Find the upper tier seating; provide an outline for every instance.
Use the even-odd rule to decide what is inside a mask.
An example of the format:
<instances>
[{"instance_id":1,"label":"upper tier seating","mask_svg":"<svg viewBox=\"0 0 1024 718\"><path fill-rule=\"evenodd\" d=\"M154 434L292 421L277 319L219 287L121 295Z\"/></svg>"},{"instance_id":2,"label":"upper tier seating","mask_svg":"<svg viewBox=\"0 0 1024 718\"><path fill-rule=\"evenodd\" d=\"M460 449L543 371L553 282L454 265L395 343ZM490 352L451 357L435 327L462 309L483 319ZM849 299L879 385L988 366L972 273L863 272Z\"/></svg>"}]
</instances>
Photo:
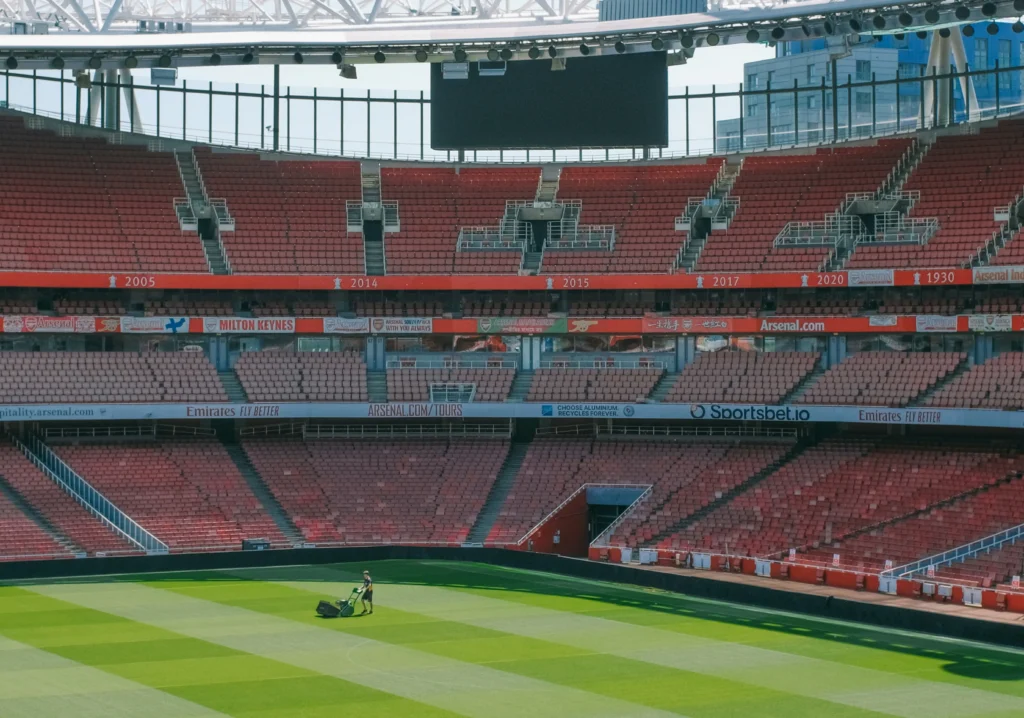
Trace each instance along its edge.
<instances>
[{"instance_id":1,"label":"upper tier seating","mask_svg":"<svg viewBox=\"0 0 1024 718\"><path fill-rule=\"evenodd\" d=\"M572 272L617 273L665 273L670 271L686 237L684 233L675 231L675 219L682 215L690 198L707 197L724 163L723 158L709 158L706 163L656 166L642 165L615 167L585 166L568 166L563 169L559 184L558 201L581 200L582 206L581 225L610 225L616 228L614 251L585 251L550 249L544 252L541 271L548 274Z\"/></svg>"},{"instance_id":2,"label":"upper tier seating","mask_svg":"<svg viewBox=\"0 0 1024 718\"><path fill-rule=\"evenodd\" d=\"M86 298L76 295L75 298L56 298L53 303L54 312L59 315L98 316L120 316L126 313L124 303L122 299L111 297L98 297Z\"/></svg>"},{"instance_id":3,"label":"upper tier seating","mask_svg":"<svg viewBox=\"0 0 1024 718\"><path fill-rule=\"evenodd\" d=\"M817 352L765 352L720 351L700 353L694 361L683 369L665 400L674 403L704 402L778 404L800 384L817 366L820 356Z\"/></svg>"},{"instance_id":4,"label":"upper tier seating","mask_svg":"<svg viewBox=\"0 0 1024 718\"><path fill-rule=\"evenodd\" d=\"M249 400L256 402L367 402L366 369L363 357L355 352L303 352L264 351L242 353L234 368Z\"/></svg>"},{"instance_id":5,"label":"upper tier seating","mask_svg":"<svg viewBox=\"0 0 1024 718\"><path fill-rule=\"evenodd\" d=\"M575 300L570 301L569 316L574 317L627 317L642 316L655 311L655 302L637 299L601 300Z\"/></svg>"},{"instance_id":6,"label":"upper tier seating","mask_svg":"<svg viewBox=\"0 0 1024 718\"><path fill-rule=\"evenodd\" d=\"M58 455L114 504L172 549L227 547L238 548L243 539L264 538L277 545L286 544L285 539L249 487L223 445L214 440L182 440L52 447Z\"/></svg>"},{"instance_id":7,"label":"upper tier seating","mask_svg":"<svg viewBox=\"0 0 1024 718\"><path fill-rule=\"evenodd\" d=\"M431 384L443 384L462 383L475 385L473 400L479 402L501 402L506 400L515 377L515 369L494 367L489 368L400 368L387 370L388 400L398 402L431 402L430 389Z\"/></svg>"},{"instance_id":8,"label":"upper tier seating","mask_svg":"<svg viewBox=\"0 0 1024 718\"><path fill-rule=\"evenodd\" d=\"M948 550L1018 524L1024 516L1024 480L1017 478L928 511L836 543L821 550L809 552L808 558L831 563L833 553L840 553L840 565L875 571L883 569L888 558L897 566ZM962 484L950 486L953 492L979 488L1000 480L1008 473L1024 469L1024 461L1019 455L973 468L968 478L959 477Z\"/></svg>"},{"instance_id":9,"label":"upper tier seating","mask_svg":"<svg viewBox=\"0 0 1024 718\"><path fill-rule=\"evenodd\" d=\"M202 353L184 352L166 353L92 352L0 352L0 402L16 404L65 403L226 402L227 397L214 367Z\"/></svg>"},{"instance_id":10,"label":"upper tier seating","mask_svg":"<svg viewBox=\"0 0 1024 718\"><path fill-rule=\"evenodd\" d=\"M454 439L440 439L368 439L248 440L243 444L251 462L307 541L358 544L403 543L420 544L427 543L462 544L473 526L508 451L508 441L493 439Z\"/></svg>"},{"instance_id":11,"label":"upper tier seating","mask_svg":"<svg viewBox=\"0 0 1024 718\"><path fill-rule=\"evenodd\" d=\"M826 539L839 540L848 535L938 504L972 489L989 485L1021 467L1021 458L986 445L915 443L904 440L881 440L839 438L827 440L806 450L757 484L660 543L664 547L674 549L706 549L758 556L776 555L790 549L826 544Z\"/></svg>"},{"instance_id":12,"label":"upper tier seating","mask_svg":"<svg viewBox=\"0 0 1024 718\"><path fill-rule=\"evenodd\" d=\"M663 369L654 367L640 368L607 368L603 369L589 368L542 368L537 370L533 378L526 401L531 402L638 402L648 397L663 373Z\"/></svg>"},{"instance_id":13,"label":"upper tier seating","mask_svg":"<svg viewBox=\"0 0 1024 718\"><path fill-rule=\"evenodd\" d=\"M94 516L31 462L12 444L0 442L0 482L5 482L26 502L66 539L68 548L93 554L97 552L129 553L137 550L130 542L118 535ZM0 547L5 544L0 539Z\"/></svg>"},{"instance_id":14,"label":"upper tier seating","mask_svg":"<svg viewBox=\"0 0 1024 718\"><path fill-rule=\"evenodd\" d=\"M381 190L383 201L398 201L401 232L386 233L384 239L388 273L396 274L503 273L517 273L520 267L521 251L476 251L456 252L459 230L464 227L497 227L503 217L507 200L533 200L541 175L537 167L513 168L413 168L381 169Z\"/></svg>"},{"instance_id":15,"label":"upper tier seating","mask_svg":"<svg viewBox=\"0 0 1024 718\"><path fill-rule=\"evenodd\" d=\"M525 297L520 294L502 295L490 293L462 296L462 311L464 316L473 317L496 316L533 317L546 316L551 310L550 300L543 298L527 298L533 295Z\"/></svg>"},{"instance_id":16,"label":"upper tier seating","mask_svg":"<svg viewBox=\"0 0 1024 718\"><path fill-rule=\"evenodd\" d=\"M846 264L847 268L886 267L958 267L969 261L991 238L1000 225L994 218L994 208L1008 204L1021 194L1024 183L1024 121L1006 120L993 127L984 128L976 135L949 135L938 138L904 185L903 191L920 191L920 198L910 212L914 218L938 218L939 230L926 244L859 245ZM1007 248L998 253L994 264L1019 264L1019 250Z\"/></svg>"},{"instance_id":17,"label":"upper tier seating","mask_svg":"<svg viewBox=\"0 0 1024 718\"><path fill-rule=\"evenodd\" d=\"M371 300L358 299L353 302L353 309L358 316L379 317L391 316L396 317L441 317L445 312L442 300L402 300L382 299L378 297Z\"/></svg>"},{"instance_id":18,"label":"upper tier seating","mask_svg":"<svg viewBox=\"0 0 1024 718\"><path fill-rule=\"evenodd\" d=\"M209 272L199 234L180 230L173 200L186 194L172 153L147 151L144 147L111 145L99 138L60 137L52 133L26 129L21 118L0 116L0 159L5 185L0 201L0 271L48 271Z\"/></svg>"},{"instance_id":19,"label":"upper tier seating","mask_svg":"<svg viewBox=\"0 0 1024 718\"><path fill-rule=\"evenodd\" d=\"M828 247L774 247L774 240L789 222L821 222L840 208L849 192L876 192L910 146L910 139L879 140L878 145L819 149L815 154L754 156L746 158L729 196L740 200L740 206L728 229L711 232L695 267L700 271L774 271L817 270L828 255Z\"/></svg>"},{"instance_id":20,"label":"upper tier seating","mask_svg":"<svg viewBox=\"0 0 1024 718\"><path fill-rule=\"evenodd\" d=\"M220 234L233 273L258 273L365 274L362 233L347 233L347 201L362 201L360 166L358 162L334 161L265 161L256 154L214 152L208 148L196 147L194 151L210 199L225 199L236 224L235 231Z\"/></svg>"},{"instance_id":21,"label":"upper tier seating","mask_svg":"<svg viewBox=\"0 0 1024 718\"><path fill-rule=\"evenodd\" d=\"M752 292L732 291L725 292L719 291L696 291L692 292L679 293L674 296L671 313L678 316L756 316L762 305L762 298L760 294Z\"/></svg>"},{"instance_id":22,"label":"upper tier seating","mask_svg":"<svg viewBox=\"0 0 1024 718\"><path fill-rule=\"evenodd\" d=\"M1011 352L999 355L980 365L975 366L935 392L926 402L928 406L955 408L981 408L1015 410L1024 409L1024 353Z\"/></svg>"},{"instance_id":23,"label":"upper tier seating","mask_svg":"<svg viewBox=\"0 0 1024 718\"><path fill-rule=\"evenodd\" d=\"M860 352L830 368L801 396L797 398L797 403L814 404L848 404L896 407L905 406L923 393L933 388L966 361L966 355L958 352Z\"/></svg>"}]
</instances>

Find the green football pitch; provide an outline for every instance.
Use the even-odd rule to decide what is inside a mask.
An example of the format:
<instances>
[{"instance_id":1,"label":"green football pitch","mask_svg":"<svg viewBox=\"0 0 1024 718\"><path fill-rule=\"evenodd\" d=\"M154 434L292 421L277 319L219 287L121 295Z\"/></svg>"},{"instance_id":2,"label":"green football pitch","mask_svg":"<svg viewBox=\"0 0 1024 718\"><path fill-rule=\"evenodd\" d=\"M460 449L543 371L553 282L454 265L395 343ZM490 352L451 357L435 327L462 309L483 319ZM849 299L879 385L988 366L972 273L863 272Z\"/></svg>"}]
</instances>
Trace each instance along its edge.
<instances>
[{"instance_id":1,"label":"green football pitch","mask_svg":"<svg viewBox=\"0 0 1024 718\"><path fill-rule=\"evenodd\" d=\"M693 599L674 594L474 564L395 560L368 565L349 564L18 583L0 585L0 718L251 716L255 717L448 716L549 718L680 715L693 717L899 716L913 718L1024 716L1024 649L1018 651ZM374 573L376 608L372 616L325 620L314 616L318 599L347 596L365 567Z\"/></svg>"}]
</instances>

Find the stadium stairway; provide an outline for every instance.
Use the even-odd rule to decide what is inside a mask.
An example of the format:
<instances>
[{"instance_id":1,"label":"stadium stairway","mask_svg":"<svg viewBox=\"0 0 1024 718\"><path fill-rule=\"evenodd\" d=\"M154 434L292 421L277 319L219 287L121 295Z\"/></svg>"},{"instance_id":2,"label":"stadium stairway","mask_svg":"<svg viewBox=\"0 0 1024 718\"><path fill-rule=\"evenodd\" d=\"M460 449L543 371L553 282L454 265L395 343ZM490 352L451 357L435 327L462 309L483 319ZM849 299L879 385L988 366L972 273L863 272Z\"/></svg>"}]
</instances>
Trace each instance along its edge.
<instances>
[{"instance_id":1,"label":"stadium stairway","mask_svg":"<svg viewBox=\"0 0 1024 718\"><path fill-rule=\"evenodd\" d=\"M266 485L253 466L242 446L236 442L230 443L224 442L225 449L239 471L252 493L261 504L285 538L294 546L302 544L304 540L302 534Z\"/></svg>"},{"instance_id":2,"label":"stadium stairway","mask_svg":"<svg viewBox=\"0 0 1024 718\"><path fill-rule=\"evenodd\" d=\"M367 378L366 380L367 396L369 403L385 403L389 402L388 395L387 373L383 371L366 371Z\"/></svg>"},{"instance_id":3,"label":"stadium stairway","mask_svg":"<svg viewBox=\"0 0 1024 718\"><path fill-rule=\"evenodd\" d=\"M942 379L932 388L923 392L906 406L913 407L927 406L930 399L944 388L972 369L975 366L969 362L965 361L958 366L955 370Z\"/></svg>"},{"instance_id":4,"label":"stadium stairway","mask_svg":"<svg viewBox=\"0 0 1024 718\"><path fill-rule=\"evenodd\" d=\"M659 403L664 402L679 376L678 373L665 372L659 379L652 390L649 396L650 401Z\"/></svg>"},{"instance_id":5,"label":"stadium stairway","mask_svg":"<svg viewBox=\"0 0 1024 718\"><path fill-rule=\"evenodd\" d=\"M72 554L84 554L85 550L74 542L55 527L17 492L7 481L4 476L0 473L0 495L16 508L56 543Z\"/></svg>"},{"instance_id":6,"label":"stadium stairway","mask_svg":"<svg viewBox=\"0 0 1024 718\"><path fill-rule=\"evenodd\" d=\"M218 372L218 376L230 402L235 403L247 403L248 397L236 373L232 370Z\"/></svg>"},{"instance_id":7,"label":"stadium stairway","mask_svg":"<svg viewBox=\"0 0 1024 718\"><path fill-rule=\"evenodd\" d=\"M802 438L796 442L776 461L731 489L724 492L720 496L688 516L686 516L645 542L648 546L656 546L664 539L684 529L688 526L719 507L730 502L738 495L748 491L760 483L801 454L802 452L818 443L818 438Z\"/></svg>"},{"instance_id":8,"label":"stadium stairway","mask_svg":"<svg viewBox=\"0 0 1024 718\"><path fill-rule=\"evenodd\" d=\"M507 401L512 402L524 402L527 396L533 381L534 371L524 371L520 370L516 375L508 396Z\"/></svg>"},{"instance_id":9,"label":"stadium stairway","mask_svg":"<svg viewBox=\"0 0 1024 718\"><path fill-rule=\"evenodd\" d=\"M818 366L809 374L790 392L781 399L780 404L792 404L810 388L827 371L819 361Z\"/></svg>"},{"instance_id":10,"label":"stadium stairway","mask_svg":"<svg viewBox=\"0 0 1024 718\"><path fill-rule=\"evenodd\" d=\"M482 546L494 525L524 461L529 447L529 443L513 443L502 466L473 527L467 536L466 545L475 545Z\"/></svg>"}]
</instances>

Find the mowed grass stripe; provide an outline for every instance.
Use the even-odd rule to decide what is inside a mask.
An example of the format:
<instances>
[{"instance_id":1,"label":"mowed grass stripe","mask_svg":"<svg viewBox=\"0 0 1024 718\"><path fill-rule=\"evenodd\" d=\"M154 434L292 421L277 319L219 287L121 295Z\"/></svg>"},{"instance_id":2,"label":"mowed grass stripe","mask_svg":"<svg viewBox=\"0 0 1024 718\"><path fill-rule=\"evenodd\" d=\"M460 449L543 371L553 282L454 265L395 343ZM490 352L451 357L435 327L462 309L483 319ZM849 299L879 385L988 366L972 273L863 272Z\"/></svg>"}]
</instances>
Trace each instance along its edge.
<instances>
[{"instance_id":1,"label":"mowed grass stripe","mask_svg":"<svg viewBox=\"0 0 1024 718\"><path fill-rule=\"evenodd\" d=\"M202 718L229 715L238 718L337 718L339 707L382 715L412 715L444 718L453 714L315 672L255 656L17 588L0 588L0 714L3 718L65 716L107 718Z\"/></svg>"},{"instance_id":2,"label":"mowed grass stripe","mask_svg":"<svg viewBox=\"0 0 1024 718\"><path fill-rule=\"evenodd\" d=\"M747 690L769 689L906 718L973 716L1024 715L1024 699L943 682L937 682L751 646L664 630L563 610L555 610L446 588L382 583L377 597L385 605L427 616L436 620L455 621L486 629L567 645L590 651L603 651L619 657L747 684ZM279 580L296 589L329 594L346 592L359 575L335 568L344 581L330 583L321 579L331 567L297 567L280 569L262 569L232 573L267 580ZM498 597L511 593L494 592Z\"/></svg>"},{"instance_id":3,"label":"mowed grass stripe","mask_svg":"<svg viewBox=\"0 0 1024 718\"><path fill-rule=\"evenodd\" d=\"M36 648L0 636L0 714L6 718L34 718L63 715L84 718L133 718L142 714L153 718L212 718L225 715L211 709Z\"/></svg>"},{"instance_id":4,"label":"mowed grass stripe","mask_svg":"<svg viewBox=\"0 0 1024 718\"><path fill-rule=\"evenodd\" d=\"M27 590L250 654L334 676L463 715L482 718L510 718L529 714L533 718L559 718L563 717L612 718L631 715L640 718L662 718L674 714L506 672L483 665L454 660L431 653L326 628L330 622L300 622L231 605L226 595L223 603L191 596L190 589L204 594L218 588L229 594L262 584L255 582L180 582L168 580L159 585L179 590L166 590L136 583L36 585ZM312 616L315 603L299 591L304 616ZM290 590L262 583L269 589Z\"/></svg>"},{"instance_id":5,"label":"mowed grass stripe","mask_svg":"<svg viewBox=\"0 0 1024 718\"><path fill-rule=\"evenodd\" d=\"M154 584L173 592L329 628L340 633L415 648L444 658L494 667L500 670L654 708L701 718L749 715L783 718L798 716L878 716L882 714L728 680L646 663L608 654L604 649L578 648L545 640L473 626L457 620L444 620L415 612L415 604L398 611L389 600L371 617L325 621L314 617L311 609L319 598L348 593L352 584L300 584L294 587L248 579L225 580L225 574L206 574L210 581L161 581Z\"/></svg>"},{"instance_id":6,"label":"mowed grass stripe","mask_svg":"<svg viewBox=\"0 0 1024 718\"><path fill-rule=\"evenodd\" d=\"M655 627L696 637L713 638L813 658L1024 697L1024 648L1014 649L842 621L758 609L754 607L695 598L674 593L480 564L426 561L420 562L382 562L377 572L385 579L392 574L399 583L434 584L531 606L568 610L641 626Z\"/></svg>"}]
</instances>

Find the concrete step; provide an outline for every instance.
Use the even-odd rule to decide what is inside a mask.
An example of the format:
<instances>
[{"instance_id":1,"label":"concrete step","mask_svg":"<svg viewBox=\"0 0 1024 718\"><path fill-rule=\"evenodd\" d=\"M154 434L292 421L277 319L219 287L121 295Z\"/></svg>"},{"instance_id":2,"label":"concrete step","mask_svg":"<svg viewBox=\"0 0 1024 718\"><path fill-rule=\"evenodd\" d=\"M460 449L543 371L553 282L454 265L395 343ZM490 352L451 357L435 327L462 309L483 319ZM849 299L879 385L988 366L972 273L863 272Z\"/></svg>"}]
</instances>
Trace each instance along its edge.
<instances>
[{"instance_id":1,"label":"concrete step","mask_svg":"<svg viewBox=\"0 0 1024 718\"><path fill-rule=\"evenodd\" d=\"M497 519L527 454L529 443L514 443L511 447L474 525L467 537L467 543L476 544L483 544L486 540Z\"/></svg>"}]
</instances>

